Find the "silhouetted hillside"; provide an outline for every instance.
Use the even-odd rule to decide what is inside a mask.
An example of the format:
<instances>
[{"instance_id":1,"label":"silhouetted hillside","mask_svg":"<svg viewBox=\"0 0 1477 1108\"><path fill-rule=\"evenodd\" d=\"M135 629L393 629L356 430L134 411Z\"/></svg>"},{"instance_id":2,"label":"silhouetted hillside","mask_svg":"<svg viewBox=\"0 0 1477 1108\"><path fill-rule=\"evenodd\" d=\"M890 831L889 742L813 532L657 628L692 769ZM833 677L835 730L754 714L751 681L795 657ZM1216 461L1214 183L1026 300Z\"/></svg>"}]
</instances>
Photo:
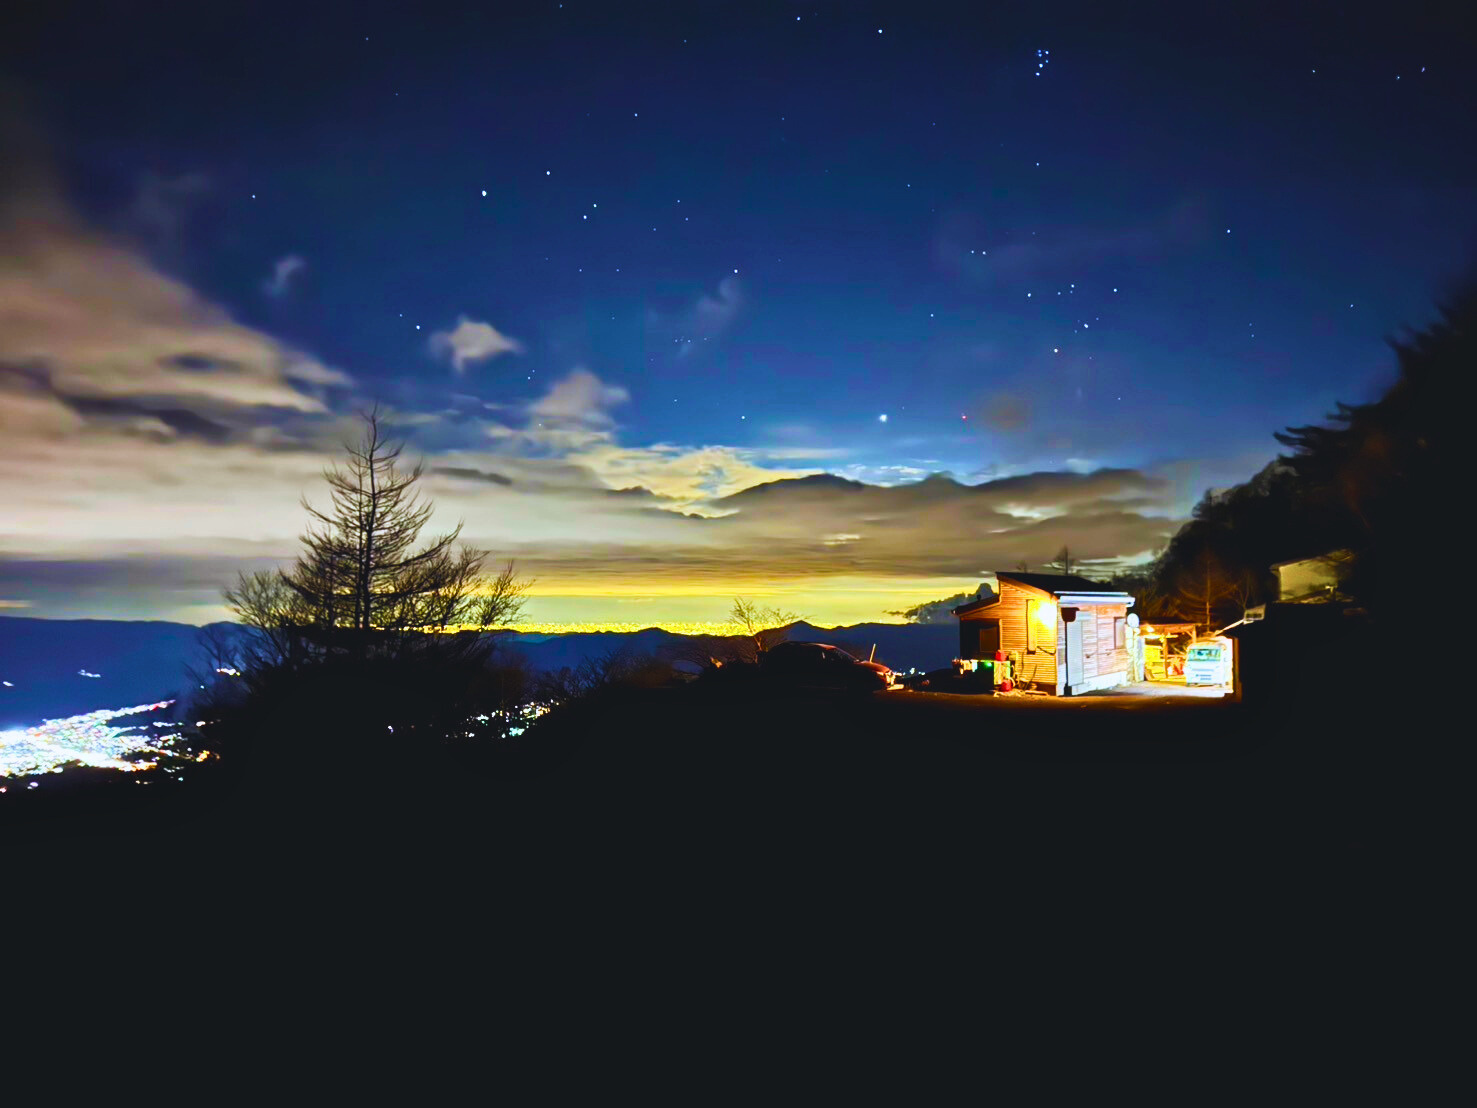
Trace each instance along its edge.
<instances>
[{"instance_id":1,"label":"silhouetted hillside","mask_svg":"<svg viewBox=\"0 0 1477 1108\"><path fill-rule=\"evenodd\" d=\"M0 687L0 727L31 725L39 720L154 701L191 690L187 667L206 668L209 661L199 642L201 627L158 621L52 620L0 617L0 679L12 684ZM677 658L694 639L653 627L635 632L596 632L547 635L513 632L499 634L499 650L522 656L534 672L552 672L624 650L633 657ZM890 624L865 624L827 629L800 622L791 629L792 638L833 643L865 657L876 644L877 660L898 670L936 668L947 663L958 647L955 627ZM224 634L240 634L235 624L219 623L208 627Z\"/></svg>"}]
</instances>

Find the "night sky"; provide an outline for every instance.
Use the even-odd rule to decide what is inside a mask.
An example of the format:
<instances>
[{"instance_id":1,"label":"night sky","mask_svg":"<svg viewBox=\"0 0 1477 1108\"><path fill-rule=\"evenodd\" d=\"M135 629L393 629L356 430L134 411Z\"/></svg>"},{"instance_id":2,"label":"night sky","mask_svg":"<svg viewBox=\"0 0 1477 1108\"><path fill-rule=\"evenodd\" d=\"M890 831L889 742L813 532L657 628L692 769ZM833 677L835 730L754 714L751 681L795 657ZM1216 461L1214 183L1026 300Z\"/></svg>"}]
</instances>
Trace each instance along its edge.
<instances>
[{"instance_id":1,"label":"night sky","mask_svg":"<svg viewBox=\"0 0 1477 1108\"><path fill-rule=\"evenodd\" d=\"M1151 557L1206 489L1245 480L1276 455L1272 431L1376 395L1395 369L1384 339L1432 317L1432 301L1470 258L1477 218L1472 45L1458 19L1411 6L1311 5L1291 19L1278 6L956 5L813 3L423 6L34 5L5 37L0 258L0 606L17 615L219 619L221 585L295 553L303 494L322 500L321 469L376 399L425 465L438 517L538 578L528 613L534 623L667 624L721 620L734 593L759 596L828 623L866 619L975 586L982 571L1048 561L1063 543L1101 569Z\"/></svg>"}]
</instances>

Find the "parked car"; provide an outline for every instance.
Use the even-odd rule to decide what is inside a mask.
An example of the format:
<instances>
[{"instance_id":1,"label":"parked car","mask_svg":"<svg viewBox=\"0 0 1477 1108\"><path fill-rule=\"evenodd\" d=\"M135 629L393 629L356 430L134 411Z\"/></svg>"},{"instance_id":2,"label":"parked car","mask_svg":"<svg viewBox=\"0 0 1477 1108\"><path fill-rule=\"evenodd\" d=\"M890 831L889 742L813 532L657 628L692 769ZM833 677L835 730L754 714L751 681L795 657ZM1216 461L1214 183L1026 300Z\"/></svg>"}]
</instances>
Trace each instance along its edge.
<instances>
[{"instance_id":1,"label":"parked car","mask_svg":"<svg viewBox=\"0 0 1477 1108\"><path fill-rule=\"evenodd\" d=\"M895 676L889 668L879 663L859 660L834 645L788 641L778 644L760 656L760 671L767 679L799 687L868 692L888 690L894 686Z\"/></svg>"},{"instance_id":2,"label":"parked car","mask_svg":"<svg viewBox=\"0 0 1477 1108\"><path fill-rule=\"evenodd\" d=\"M1232 682L1232 643L1224 637L1195 641L1188 649L1184 665L1184 677L1187 686L1209 685L1213 686L1228 685Z\"/></svg>"}]
</instances>

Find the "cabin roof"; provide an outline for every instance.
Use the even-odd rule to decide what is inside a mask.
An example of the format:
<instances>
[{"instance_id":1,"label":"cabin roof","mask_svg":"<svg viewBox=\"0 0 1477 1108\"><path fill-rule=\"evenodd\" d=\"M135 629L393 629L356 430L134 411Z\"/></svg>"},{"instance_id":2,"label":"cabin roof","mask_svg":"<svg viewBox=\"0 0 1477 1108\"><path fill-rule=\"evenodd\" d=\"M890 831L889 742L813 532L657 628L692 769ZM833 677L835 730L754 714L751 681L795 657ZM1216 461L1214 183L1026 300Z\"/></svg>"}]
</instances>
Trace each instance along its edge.
<instances>
[{"instance_id":1,"label":"cabin roof","mask_svg":"<svg viewBox=\"0 0 1477 1108\"><path fill-rule=\"evenodd\" d=\"M1118 591L1105 586L1100 582L1093 581L1077 575L1066 575L1008 572L996 571L995 576L999 579L1005 579L1054 594L1065 593L1082 594L1099 592L1118 596Z\"/></svg>"},{"instance_id":2,"label":"cabin roof","mask_svg":"<svg viewBox=\"0 0 1477 1108\"><path fill-rule=\"evenodd\" d=\"M1104 603L1132 603L1132 596L1077 575L1043 574L1006 571L995 571L996 580L1004 580L1056 596L1069 595L1075 598L1100 597ZM997 595L989 594L952 609L952 613L957 615L995 604L1000 600Z\"/></svg>"}]
</instances>

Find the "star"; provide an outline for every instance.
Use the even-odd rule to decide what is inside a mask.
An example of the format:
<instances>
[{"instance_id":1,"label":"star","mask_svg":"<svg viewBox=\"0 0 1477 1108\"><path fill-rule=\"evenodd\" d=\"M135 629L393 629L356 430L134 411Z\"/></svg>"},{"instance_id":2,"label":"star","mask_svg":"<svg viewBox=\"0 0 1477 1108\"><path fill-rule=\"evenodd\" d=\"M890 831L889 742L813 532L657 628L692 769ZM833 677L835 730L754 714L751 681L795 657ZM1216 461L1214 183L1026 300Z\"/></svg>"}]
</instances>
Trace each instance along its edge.
<instances>
[{"instance_id":1,"label":"star","mask_svg":"<svg viewBox=\"0 0 1477 1108\"><path fill-rule=\"evenodd\" d=\"M485 198L488 194L486 189L482 189L484 190L481 190L481 196Z\"/></svg>"},{"instance_id":2,"label":"star","mask_svg":"<svg viewBox=\"0 0 1477 1108\"><path fill-rule=\"evenodd\" d=\"M885 413L879 415L878 421L882 423L888 423L888 415Z\"/></svg>"}]
</instances>

